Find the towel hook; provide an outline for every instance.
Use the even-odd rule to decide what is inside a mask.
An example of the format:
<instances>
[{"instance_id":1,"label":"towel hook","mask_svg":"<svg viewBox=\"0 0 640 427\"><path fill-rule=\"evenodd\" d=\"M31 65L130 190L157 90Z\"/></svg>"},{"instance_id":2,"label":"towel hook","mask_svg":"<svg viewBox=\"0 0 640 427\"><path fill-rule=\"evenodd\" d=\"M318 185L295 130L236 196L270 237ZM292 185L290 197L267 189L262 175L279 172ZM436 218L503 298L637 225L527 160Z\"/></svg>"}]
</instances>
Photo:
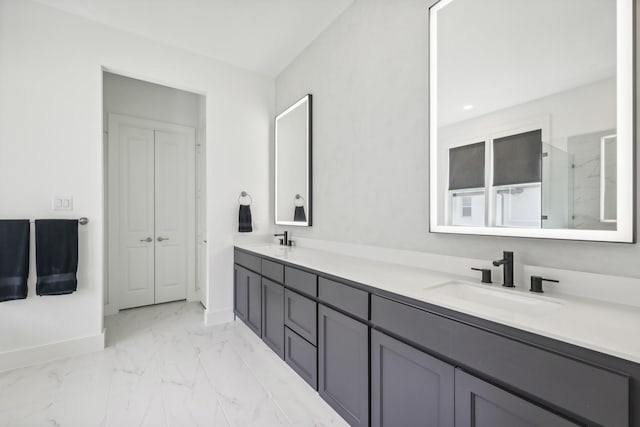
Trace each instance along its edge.
<instances>
[{"instance_id":1,"label":"towel hook","mask_svg":"<svg viewBox=\"0 0 640 427\"><path fill-rule=\"evenodd\" d=\"M248 197L249 198L249 202L248 206L250 206L252 203L252 198L250 194L245 191L242 191L239 196L238 199L238 203L241 204L241 199L244 198Z\"/></svg>"}]
</instances>

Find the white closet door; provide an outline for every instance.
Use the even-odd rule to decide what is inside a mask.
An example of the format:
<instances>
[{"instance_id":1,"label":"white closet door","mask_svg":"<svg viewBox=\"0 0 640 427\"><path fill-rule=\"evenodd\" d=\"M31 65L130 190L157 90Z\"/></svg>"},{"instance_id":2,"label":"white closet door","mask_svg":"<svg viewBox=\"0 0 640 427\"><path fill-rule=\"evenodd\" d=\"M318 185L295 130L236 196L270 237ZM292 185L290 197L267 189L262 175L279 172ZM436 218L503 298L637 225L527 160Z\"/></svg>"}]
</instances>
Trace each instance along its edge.
<instances>
[{"instance_id":1,"label":"white closet door","mask_svg":"<svg viewBox=\"0 0 640 427\"><path fill-rule=\"evenodd\" d=\"M154 131L122 124L118 127L119 175L119 239L120 243L118 277L121 290L121 309L154 304L154 208Z\"/></svg>"},{"instance_id":2,"label":"white closet door","mask_svg":"<svg viewBox=\"0 0 640 427\"><path fill-rule=\"evenodd\" d=\"M191 255L195 249L191 236L195 237L195 136L193 130L189 132L172 132L155 130L155 302L158 303L186 299L188 283L193 283L194 266L188 265L188 260L193 259Z\"/></svg>"}]
</instances>

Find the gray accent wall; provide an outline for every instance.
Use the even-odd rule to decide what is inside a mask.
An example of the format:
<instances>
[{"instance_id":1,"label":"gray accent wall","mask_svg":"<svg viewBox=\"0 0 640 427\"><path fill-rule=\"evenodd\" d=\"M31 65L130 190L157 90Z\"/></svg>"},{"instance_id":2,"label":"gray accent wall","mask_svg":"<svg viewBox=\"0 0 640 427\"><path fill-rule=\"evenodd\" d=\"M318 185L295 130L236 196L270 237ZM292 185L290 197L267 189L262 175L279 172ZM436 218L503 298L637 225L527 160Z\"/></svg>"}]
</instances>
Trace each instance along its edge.
<instances>
[{"instance_id":1,"label":"gray accent wall","mask_svg":"<svg viewBox=\"0 0 640 427\"><path fill-rule=\"evenodd\" d=\"M504 249L516 251L516 262L557 268L640 277L637 261L640 257L639 245L436 234L429 233L428 216L429 194L428 163L429 138L428 131L428 2L421 0L357 0L276 78L276 110L280 111L305 94L312 93L314 97L314 143L313 162L314 226L309 228L276 227L277 231L288 228L295 236L437 253L474 258L497 259Z\"/></svg>"}]
</instances>

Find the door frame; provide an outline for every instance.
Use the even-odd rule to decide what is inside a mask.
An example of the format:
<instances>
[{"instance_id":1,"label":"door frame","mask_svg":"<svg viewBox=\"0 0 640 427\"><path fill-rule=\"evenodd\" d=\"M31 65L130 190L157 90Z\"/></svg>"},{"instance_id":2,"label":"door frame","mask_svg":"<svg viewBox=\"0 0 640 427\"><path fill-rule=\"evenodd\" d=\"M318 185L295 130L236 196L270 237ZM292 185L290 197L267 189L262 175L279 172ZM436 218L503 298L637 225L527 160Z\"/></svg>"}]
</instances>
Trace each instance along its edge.
<instances>
[{"instance_id":1,"label":"door frame","mask_svg":"<svg viewBox=\"0 0 640 427\"><path fill-rule=\"evenodd\" d=\"M192 155L188 156L193 159L193 164L189 165L189 172L188 179L193 190L189 195L187 233L187 288L186 297L187 301L200 301L200 293L196 283L197 272L196 254L198 249L196 241L197 223L196 194L199 176L197 166L199 162L197 146L197 129L187 126L114 113L108 113L107 126L108 131L105 145L106 173L106 215L105 228L107 252L107 294L109 303L104 309L104 315L115 314L121 309L121 289L117 282L119 264L118 259L118 249L120 244L119 231L119 156L118 129L120 125L129 125L154 131L175 132L193 132L194 136L193 144L190 148Z\"/></svg>"}]
</instances>

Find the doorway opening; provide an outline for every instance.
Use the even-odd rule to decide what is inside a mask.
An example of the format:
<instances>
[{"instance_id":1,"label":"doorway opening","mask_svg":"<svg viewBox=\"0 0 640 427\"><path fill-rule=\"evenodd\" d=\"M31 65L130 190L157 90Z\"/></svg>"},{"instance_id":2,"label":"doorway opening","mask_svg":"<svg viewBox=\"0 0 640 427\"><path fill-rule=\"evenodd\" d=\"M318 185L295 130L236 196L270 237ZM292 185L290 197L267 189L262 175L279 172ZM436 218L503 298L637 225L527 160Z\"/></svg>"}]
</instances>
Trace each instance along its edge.
<instances>
[{"instance_id":1,"label":"doorway opening","mask_svg":"<svg viewBox=\"0 0 640 427\"><path fill-rule=\"evenodd\" d=\"M104 314L109 315L125 309L182 300L206 302L206 131L205 96L109 72L103 70L103 117L105 165L105 265Z\"/></svg>"}]
</instances>

